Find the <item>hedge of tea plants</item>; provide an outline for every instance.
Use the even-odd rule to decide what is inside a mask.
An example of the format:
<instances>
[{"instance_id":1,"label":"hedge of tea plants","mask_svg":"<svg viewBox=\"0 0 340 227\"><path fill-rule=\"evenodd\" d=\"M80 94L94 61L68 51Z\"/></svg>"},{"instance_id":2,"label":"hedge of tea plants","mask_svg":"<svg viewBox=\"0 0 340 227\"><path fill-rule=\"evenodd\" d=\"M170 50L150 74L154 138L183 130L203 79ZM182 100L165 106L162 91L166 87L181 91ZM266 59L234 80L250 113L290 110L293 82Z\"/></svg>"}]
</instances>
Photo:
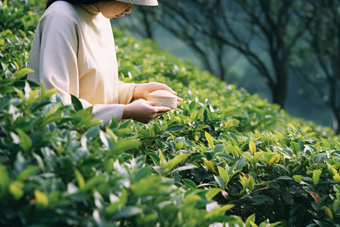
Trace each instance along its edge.
<instances>
[{"instance_id":1,"label":"hedge of tea plants","mask_svg":"<svg viewBox=\"0 0 340 227\"><path fill-rule=\"evenodd\" d=\"M223 226L227 223L232 226L340 226L340 141L331 130L300 119L292 118L277 106L228 84L223 83L208 73L201 71L162 51L150 41L141 42L114 30L121 82L141 83L155 81L169 84L184 100L179 107L145 125L129 120L118 124L113 120L105 127L100 127L99 120L92 120L91 109L83 109L74 96L72 106L64 106L54 90L45 91L44 86L25 80L28 71L27 64L35 27L43 10L43 5L38 0L19 0L15 1L0 1L0 172L0 226Z\"/></svg>"}]
</instances>

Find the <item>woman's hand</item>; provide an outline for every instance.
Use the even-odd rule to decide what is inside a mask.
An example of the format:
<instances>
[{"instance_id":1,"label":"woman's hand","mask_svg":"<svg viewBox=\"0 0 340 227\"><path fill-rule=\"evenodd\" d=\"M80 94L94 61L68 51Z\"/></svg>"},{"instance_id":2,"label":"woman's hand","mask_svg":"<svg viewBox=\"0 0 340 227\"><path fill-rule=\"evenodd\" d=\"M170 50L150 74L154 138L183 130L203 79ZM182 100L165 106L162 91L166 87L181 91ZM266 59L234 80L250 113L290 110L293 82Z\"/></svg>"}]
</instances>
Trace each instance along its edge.
<instances>
[{"instance_id":1,"label":"woman's hand","mask_svg":"<svg viewBox=\"0 0 340 227\"><path fill-rule=\"evenodd\" d=\"M142 123L148 123L153 119L156 117L161 115L171 110L170 108L166 107L162 107L156 106L151 102L150 102L143 100L139 100L124 106L126 107L124 107L123 119L132 119L138 121Z\"/></svg>"},{"instance_id":2,"label":"woman's hand","mask_svg":"<svg viewBox=\"0 0 340 227\"><path fill-rule=\"evenodd\" d=\"M171 88L164 84L155 82L149 82L151 83L138 84L135 89L133 98L136 99L142 98L146 99L148 94L154 91L159 90L164 90L168 91L174 95L178 96L176 95L178 94L171 89ZM177 97L177 101L179 102L183 101L181 98Z\"/></svg>"}]
</instances>

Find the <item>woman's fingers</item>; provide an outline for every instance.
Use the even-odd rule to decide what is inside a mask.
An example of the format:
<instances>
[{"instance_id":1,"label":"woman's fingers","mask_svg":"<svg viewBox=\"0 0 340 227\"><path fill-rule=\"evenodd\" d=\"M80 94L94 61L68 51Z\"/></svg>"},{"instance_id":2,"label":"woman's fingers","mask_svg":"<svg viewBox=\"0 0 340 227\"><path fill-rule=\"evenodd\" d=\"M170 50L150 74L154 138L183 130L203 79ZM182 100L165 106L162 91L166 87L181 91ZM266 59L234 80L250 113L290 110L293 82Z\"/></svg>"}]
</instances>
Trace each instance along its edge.
<instances>
[{"instance_id":1,"label":"woman's fingers","mask_svg":"<svg viewBox=\"0 0 340 227\"><path fill-rule=\"evenodd\" d=\"M164 112L162 113L167 112L171 110L171 108L159 106L155 106L154 108L155 108L156 113L162 112Z\"/></svg>"},{"instance_id":2,"label":"woman's fingers","mask_svg":"<svg viewBox=\"0 0 340 227\"><path fill-rule=\"evenodd\" d=\"M151 101L147 101L147 103L151 106L155 106L155 103Z\"/></svg>"},{"instance_id":3,"label":"woman's fingers","mask_svg":"<svg viewBox=\"0 0 340 227\"><path fill-rule=\"evenodd\" d=\"M177 93L171 89L171 88L164 84L162 84L162 90L164 90L168 91L173 94L176 95L177 95Z\"/></svg>"},{"instance_id":4,"label":"woman's fingers","mask_svg":"<svg viewBox=\"0 0 340 227\"><path fill-rule=\"evenodd\" d=\"M157 117L164 114L172 109L169 109L171 108L165 107L156 106L155 108L154 106L155 112L155 116Z\"/></svg>"}]
</instances>

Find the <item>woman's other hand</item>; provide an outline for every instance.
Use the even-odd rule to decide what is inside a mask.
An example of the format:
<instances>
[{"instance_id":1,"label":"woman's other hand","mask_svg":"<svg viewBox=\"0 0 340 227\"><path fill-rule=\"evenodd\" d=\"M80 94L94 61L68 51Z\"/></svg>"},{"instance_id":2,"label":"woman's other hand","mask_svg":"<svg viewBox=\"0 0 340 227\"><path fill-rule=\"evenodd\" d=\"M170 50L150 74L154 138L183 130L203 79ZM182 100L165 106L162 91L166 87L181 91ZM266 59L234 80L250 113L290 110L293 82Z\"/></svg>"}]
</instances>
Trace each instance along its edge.
<instances>
[{"instance_id":1,"label":"woman's other hand","mask_svg":"<svg viewBox=\"0 0 340 227\"><path fill-rule=\"evenodd\" d=\"M168 91L174 95L178 96L177 95L177 93L171 89L171 88L164 84L155 82L149 82L151 83L138 84L135 89L134 94L134 99L137 99L142 98L146 99L148 94L154 91L159 90L164 90ZM181 98L177 97L177 101L179 102L183 101Z\"/></svg>"},{"instance_id":2,"label":"woman's other hand","mask_svg":"<svg viewBox=\"0 0 340 227\"><path fill-rule=\"evenodd\" d=\"M153 102L149 102L144 100L139 100L124 106L126 107L124 107L123 119L132 119L138 121L142 123L148 123L153 119L156 117L161 115L171 110L170 108L166 107L154 106Z\"/></svg>"}]
</instances>

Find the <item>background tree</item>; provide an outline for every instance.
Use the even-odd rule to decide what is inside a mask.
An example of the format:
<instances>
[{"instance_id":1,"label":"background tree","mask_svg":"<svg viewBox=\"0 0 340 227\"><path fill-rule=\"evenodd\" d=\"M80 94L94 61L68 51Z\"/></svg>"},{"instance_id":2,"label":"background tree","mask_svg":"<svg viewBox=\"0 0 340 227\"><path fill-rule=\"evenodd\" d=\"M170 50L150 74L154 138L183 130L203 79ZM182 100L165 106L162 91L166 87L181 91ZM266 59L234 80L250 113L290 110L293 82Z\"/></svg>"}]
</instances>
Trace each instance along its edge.
<instances>
[{"instance_id":1,"label":"background tree","mask_svg":"<svg viewBox=\"0 0 340 227\"><path fill-rule=\"evenodd\" d=\"M223 40L218 39L210 34L218 34L220 27L215 25L215 17L219 17L217 15L213 16L215 10L214 1L206 1L206 4L194 1L177 2L175 5L174 2L164 1L160 6L162 12L161 16L157 17L157 23L169 31L188 45L194 52L208 71L223 81L227 81L227 75L228 69L238 58L238 53L231 53L230 49ZM210 33L204 32L208 28L210 29ZM197 19L196 21L192 21L193 17Z\"/></svg>"},{"instance_id":2,"label":"background tree","mask_svg":"<svg viewBox=\"0 0 340 227\"><path fill-rule=\"evenodd\" d=\"M321 12L318 4L330 2L321 0L317 1L305 0L298 1L288 0L275 1L271 0L254 1L250 0L205 0L167 1L159 0L160 6L156 8L152 7L134 7L134 13L122 20L114 20L123 28L142 38L154 38L154 31L155 25L162 26L188 45L196 54L207 70L211 71L215 76L228 82L232 81L243 87L244 81L252 85L253 92L267 92L263 84L258 81L261 77L271 93L272 101L279 104L283 107L287 104L288 109L302 116L308 117L312 116L324 122L331 123L325 119L329 118L327 107L319 108L320 115L303 110L303 108L313 108L306 105L296 104L298 85L295 80L302 77L304 81L303 87L304 91L303 97L313 97L312 103L322 104L323 101L315 99L313 92L317 91L314 87L305 85L311 83L321 85L320 81L315 81L315 70L310 73L315 63L305 61L307 53L304 49L305 56L301 56L301 48L310 42L312 36L310 30L314 28L314 33L317 34L318 26L322 26L323 21L317 21ZM240 80L235 78L243 75L228 73L230 67L240 54L253 66L245 73L246 79ZM303 60L305 68L298 68L290 63L297 62L296 58ZM332 109L334 117L333 122L337 122L335 113L339 112L337 108ZM331 7L338 2L334 1L323 7ZM301 75L296 77L303 70L309 79ZM333 103L323 95L328 103ZM290 90L287 99L288 86ZM309 48L310 52L315 51ZM337 124L333 124L335 129Z\"/></svg>"},{"instance_id":3,"label":"background tree","mask_svg":"<svg viewBox=\"0 0 340 227\"><path fill-rule=\"evenodd\" d=\"M295 69L294 73L302 78L304 83L302 95L315 104L315 100L321 99L327 107L331 110L333 118L333 127L338 135L340 131L339 125L340 121L340 9L340 0L334 0L330 1L326 0L315 1L315 7L317 10L316 18L311 25L312 25L309 31L305 36L302 44L298 46L299 48L298 53L294 61L291 62Z\"/></svg>"},{"instance_id":4,"label":"background tree","mask_svg":"<svg viewBox=\"0 0 340 227\"><path fill-rule=\"evenodd\" d=\"M265 0L254 1L250 0L208 0L204 1L192 0L178 2L176 5L173 1L162 1L161 6L163 10L162 15L165 15L177 22L171 25L167 24L165 19L160 23L178 36L188 40L195 39L196 44L200 39L202 47L206 41L210 40L215 43L211 47L211 52L216 53L217 58L225 55L223 47L226 45L235 49L239 52L256 68L260 75L271 91L273 102L278 104L284 107L285 100L288 88L288 61L297 42L305 32L309 29L314 17L316 11L312 4L307 1L301 1L287 0L283 1ZM203 52L206 58L209 58L210 51Z\"/></svg>"},{"instance_id":5,"label":"background tree","mask_svg":"<svg viewBox=\"0 0 340 227\"><path fill-rule=\"evenodd\" d=\"M224 43L212 38L201 32L187 25L185 20L176 12L177 8L167 7L166 2L160 1L160 5L158 8L150 7L134 7L134 13L132 17L127 17L122 20L114 20L114 25L122 29L131 31L135 35L142 38L154 38L154 30L155 26L152 26L156 23L167 30L190 47L195 54L206 69L223 81L227 81L227 75L228 69L238 58L240 54L230 52ZM204 13L207 13L207 10L200 8L196 8L199 6L194 6L192 10L197 11L197 15L204 10ZM172 4L182 4L180 3L172 2ZM213 6L209 5L210 9Z\"/></svg>"}]
</instances>

